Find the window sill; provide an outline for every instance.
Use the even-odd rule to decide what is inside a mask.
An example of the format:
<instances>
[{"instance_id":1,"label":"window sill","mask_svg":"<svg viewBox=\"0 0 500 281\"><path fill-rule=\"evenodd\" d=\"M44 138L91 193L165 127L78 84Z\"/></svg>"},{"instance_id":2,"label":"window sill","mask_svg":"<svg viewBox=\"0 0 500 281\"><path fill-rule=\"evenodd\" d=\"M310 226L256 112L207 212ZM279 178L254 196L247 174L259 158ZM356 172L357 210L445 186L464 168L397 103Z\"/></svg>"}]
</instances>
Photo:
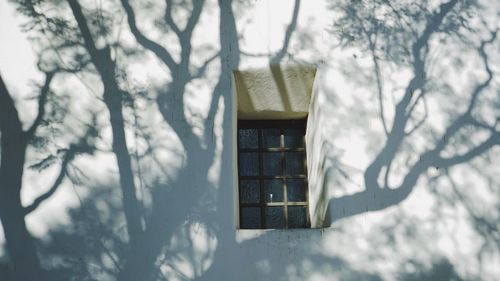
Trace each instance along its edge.
<instances>
[{"instance_id":1,"label":"window sill","mask_svg":"<svg viewBox=\"0 0 500 281\"><path fill-rule=\"evenodd\" d=\"M335 229L331 227L325 227L321 228L301 228L279 229L235 229L235 240L239 243L249 240L255 239L262 236L266 235L273 236L300 236L303 234L311 235L317 234L321 235L325 231L330 231Z\"/></svg>"}]
</instances>

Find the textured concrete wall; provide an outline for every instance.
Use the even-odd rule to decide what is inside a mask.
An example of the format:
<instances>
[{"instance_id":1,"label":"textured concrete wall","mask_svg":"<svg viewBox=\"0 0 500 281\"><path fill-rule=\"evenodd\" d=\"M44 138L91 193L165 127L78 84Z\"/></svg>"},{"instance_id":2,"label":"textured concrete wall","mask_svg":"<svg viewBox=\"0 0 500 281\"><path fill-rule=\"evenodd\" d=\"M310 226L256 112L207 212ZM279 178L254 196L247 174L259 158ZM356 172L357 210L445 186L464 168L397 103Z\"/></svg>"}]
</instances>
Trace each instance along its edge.
<instances>
[{"instance_id":1,"label":"textured concrete wall","mask_svg":"<svg viewBox=\"0 0 500 281\"><path fill-rule=\"evenodd\" d=\"M411 169L422 159L459 156L486 141L493 130L483 124L498 126L498 51L491 46L487 47L491 83L473 113L484 129L477 131L466 125L445 150L430 156L422 153L436 147L449 126L470 104L471 92L488 77L483 54L478 49L491 32L481 26L476 33L458 29L448 21L459 17L446 18L446 28L437 29L428 45L425 72L417 77L428 82L426 101L415 106L415 116L404 130L393 134L392 143L403 140L397 147L386 145L393 125L398 123L396 105L407 92L415 103L421 91L407 91L416 69L403 48L415 35L411 32L399 34L406 21L394 17L390 8L373 11L372 6L387 1L256 0L252 1L233 1L231 8L220 13L220 5L230 1L207 1L191 41L190 70L201 66L224 47L224 52L207 66L206 72L195 79L184 74L175 78L189 80L182 95L169 95L166 103L177 104L181 98L183 107L170 107L170 123L164 121L154 100L172 80L172 75L153 55L136 46L126 27L117 26L128 44L139 54L123 66L132 89L149 96L125 111L129 149L134 156L134 178L140 185L139 197L148 216L157 197L167 193L168 204L158 204L169 217L157 225L171 227L175 232L160 248L165 250L156 260L157 276L171 280L303 280L314 281L385 280L497 280L500 275L499 209L500 163L498 146L480 155L458 157L462 162L451 167L431 166L416 171ZM39 254L49 266L59 265L62 261L85 261L82 266L94 280L115 280L113 258L122 254L121 243L126 240L115 158L110 152L111 135L106 111L100 97L102 89L94 75L62 77L53 91L62 95L68 93L68 110L74 113L60 123L70 129L71 135L62 138L64 144L76 138L85 129L82 121L99 123L98 152L76 158L74 172L82 182L78 186L66 180L54 195L26 218L28 228L43 246L62 237L70 239L56 253L49 247ZM305 117L308 113L307 156L313 229L273 230L238 230L236 119L281 119ZM151 38L165 45L176 61L181 54L173 33L157 28L154 20L162 19L163 1L150 1L145 6L158 4L157 8L136 9L140 28ZM49 187L58 169L58 163L40 173L26 168L22 198L26 205ZM478 14L495 30L499 8L495 1L483 0L485 10L466 11L472 25L481 25ZM389 36L388 43L371 50L361 29L348 29L349 25L383 24L377 36ZM415 33L422 31L430 14L412 13L419 5L398 1L412 16L405 17ZM20 94L15 97L23 122L27 125L34 115L34 100ZM238 36L230 39L227 22L219 27L218 19L227 20L234 11ZM341 6L348 12L362 11L360 21L340 20ZM28 152L26 167L48 155L33 149ZM387 164L375 178L370 171L375 158ZM4 77L16 77L20 70L0 65L2 72L14 71ZM425 11L437 11L440 3L431 0ZM7 50L2 43L0 55L14 57L18 55ZM175 13L175 20L183 22L185 13ZM46 150L57 151L60 141ZM6 83L9 88L17 82L10 78ZM311 65L295 69L285 65ZM4 249L0 249L0 258L7 259ZM96 120L92 120L89 112L97 112ZM412 184L404 185L405 179L411 179ZM138 127L147 137L139 136Z\"/></svg>"},{"instance_id":2,"label":"textured concrete wall","mask_svg":"<svg viewBox=\"0 0 500 281\"><path fill-rule=\"evenodd\" d=\"M238 119L297 119L306 117L309 109L313 82L316 70L315 67L295 65L271 65L270 67L250 70L235 70L234 74L238 96Z\"/></svg>"}]
</instances>

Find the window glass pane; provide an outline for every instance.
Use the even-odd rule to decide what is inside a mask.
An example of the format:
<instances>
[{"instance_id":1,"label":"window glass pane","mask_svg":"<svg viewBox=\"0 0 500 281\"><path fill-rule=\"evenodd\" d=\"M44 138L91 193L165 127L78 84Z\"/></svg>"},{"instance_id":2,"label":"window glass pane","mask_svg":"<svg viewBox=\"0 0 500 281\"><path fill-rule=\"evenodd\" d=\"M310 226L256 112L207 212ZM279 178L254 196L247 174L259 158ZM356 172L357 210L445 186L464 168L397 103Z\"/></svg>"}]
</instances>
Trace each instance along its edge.
<instances>
[{"instance_id":1,"label":"window glass pane","mask_svg":"<svg viewBox=\"0 0 500 281\"><path fill-rule=\"evenodd\" d=\"M260 201L260 190L259 181L257 180L241 180L240 183L240 202L243 203L259 203Z\"/></svg>"},{"instance_id":2,"label":"window glass pane","mask_svg":"<svg viewBox=\"0 0 500 281\"><path fill-rule=\"evenodd\" d=\"M284 132L285 147L288 148L303 148L304 146L304 140L303 131L299 129L285 129Z\"/></svg>"},{"instance_id":3,"label":"window glass pane","mask_svg":"<svg viewBox=\"0 0 500 281\"><path fill-rule=\"evenodd\" d=\"M287 195L288 201L293 202L304 202L306 201L305 190L305 181L302 179L288 179L287 182Z\"/></svg>"},{"instance_id":4,"label":"window glass pane","mask_svg":"<svg viewBox=\"0 0 500 281\"><path fill-rule=\"evenodd\" d=\"M263 139L263 147L266 148L280 148L280 135L281 137L280 129L262 129Z\"/></svg>"},{"instance_id":5,"label":"window glass pane","mask_svg":"<svg viewBox=\"0 0 500 281\"><path fill-rule=\"evenodd\" d=\"M239 123L238 136L238 146L240 150L238 156L239 177L240 227L244 229L262 229L303 228L308 227L307 182L305 142L305 136L304 120L289 120L273 121L259 120L257 121L246 121ZM284 204L286 198L288 203Z\"/></svg>"},{"instance_id":6,"label":"window glass pane","mask_svg":"<svg viewBox=\"0 0 500 281\"><path fill-rule=\"evenodd\" d=\"M247 229L253 229L260 228L261 226L261 221L260 208L256 207L242 207L241 210L241 217L240 228Z\"/></svg>"},{"instance_id":7,"label":"window glass pane","mask_svg":"<svg viewBox=\"0 0 500 281\"><path fill-rule=\"evenodd\" d=\"M268 207L266 208L265 209L265 227L268 228L284 228L284 214L283 207Z\"/></svg>"},{"instance_id":8,"label":"window glass pane","mask_svg":"<svg viewBox=\"0 0 500 281\"><path fill-rule=\"evenodd\" d=\"M265 202L283 202L283 193L284 195L283 186L283 181L280 179L274 179L270 180L264 180L265 200Z\"/></svg>"},{"instance_id":9,"label":"window glass pane","mask_svg":"<svg viewBox=\"0 0 500 281\"><path fill-rule=\"evenodd\" d=\"M267 176L273 176L280 175L282 174L281 155L279 152L277 153L264 153L263 155L264 175Z\"/></svg>"},{"instance_id":10,"label":"window glass pane","mask_svg":"<svg viewBox=\"0 0 500 281\"><path fill-rule=\"evenodd\" d=\"M259 168L258 153L240 153L239 158L240 162L239 163L240 175L245 176L258 176L259 174Z\"/></svg>"},{"instance_id":11,"label":"window glass pane","mask_svg":"<svg viewBox=\"0 0 500 281\"><path fill-rule=\"evenodd\" d=\"M287 174L290 175L298 175L305 174L304 156L304 152L286 152L285 154L286 170Z\"/></svg>"},{"instance_id":12,"label":"window glass pane","mask_svg":"<svg viewBox=\"0 0 500 281\"><path fill-rule=\"evenodd\" d=\"M240 129L239 132L239 147L245 149L257 149L258 147L258 140L257 129Z\"/></svg>"},{"instance_id":13,"label":"window glass pane","mask_svg":"<svg viewBox=\"0 0 500 281\"><path fill-rule=\"evenodd\" d=\"M288 209L288 227L291 228L303 228L307 227L307 222L306 207L298 206L289 206Z\"/></svg>"}]
</instances>

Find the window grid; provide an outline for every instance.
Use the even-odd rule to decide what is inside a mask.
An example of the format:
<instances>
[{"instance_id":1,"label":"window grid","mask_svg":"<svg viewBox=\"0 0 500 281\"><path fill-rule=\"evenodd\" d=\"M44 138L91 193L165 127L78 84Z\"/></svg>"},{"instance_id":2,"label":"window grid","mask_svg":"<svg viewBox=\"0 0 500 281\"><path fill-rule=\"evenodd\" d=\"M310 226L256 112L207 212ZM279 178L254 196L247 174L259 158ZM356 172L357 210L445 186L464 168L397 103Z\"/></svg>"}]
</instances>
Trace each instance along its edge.
<instances>
[{"instance_id":1,"label":"window grid","mask_svg":"<svg viewBox=\"0 0 500 281\"><path fill-rule=\"evenodd\" d=\"M303 207L305 211L305 216L306 224L300 228L310 228L310 221L308 207L307 176L306 153L304 140L305 124L305 120L269 121L260 120L256 121L238 121L238 156L242 153L257 153L259 167L258 175L241 175L240 171L240 155L238 159L239 182L240 218L240 226L243 220L242 213L242 208L254 207L259 208L260 216L259 228L263 229L272 228L266 218L266 208L273 207L283 207L283 229L291 228L289 217L289 207ZM242 195L241 180L257 180L259 184L259 203L245 203L241 202ZM270 180L277 179L281 180L283 202L266 202L265 180ZM269 152L280 153L280 162L281 170L279 175L265 175L264 170L264 154ZM296 152L302 154L303 162L303 172L296 174L289 174L287 171L287 165L285 155L286 152ZM288 180L293 180L298 179L303 180L302 190L304 194L304 201L295 201L289 202L288 193ZM240 148L240 137L241 129L254 129L257 133L257 148ZM264 146L264 129L279 129L280 148L269 148ZM286 147L285 138L285 129L300 129L301 143L301 147Z\"/></svg>"}]
</instances>

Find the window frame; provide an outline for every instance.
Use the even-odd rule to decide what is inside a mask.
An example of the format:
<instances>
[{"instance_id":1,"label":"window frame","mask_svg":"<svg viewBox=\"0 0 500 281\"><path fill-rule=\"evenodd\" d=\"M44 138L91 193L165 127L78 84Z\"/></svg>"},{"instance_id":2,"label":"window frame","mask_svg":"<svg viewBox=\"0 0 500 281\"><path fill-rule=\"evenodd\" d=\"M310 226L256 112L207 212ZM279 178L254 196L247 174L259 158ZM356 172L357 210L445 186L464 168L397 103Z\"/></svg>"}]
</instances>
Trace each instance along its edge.
<instances>
[{"instance_id":1,"label":"window frame","mask_svg":"<svg viewBox=\"0 0 500 281\"><path fill-rule=\"evenodd\" d=\"M311 221L309 211L309 203L306 150L305 137L307 118L301 119L275 120L238 120L237 129L237 152L238 174L238 199L239 223L240 229L306 229L311 228ZM240 153L258 153L259 172L257 176L245 175L241 176L240 161ZM241 203L242 194L241 180L258 180L259 184L259 203ZM283 202L266 202L264 180L281 179L283 190ZM303 174L287 175L286 168L285 152L299 152L303 154ZM280 152L281 172L279 175L264 175L264 159L263 155L270 152ZM242 228L242 208L246 207L257 207L260 211L260 226L257 228ZM288 192L287 179L302 179L304 184L303 189L305 201L288 202ZM283 207L284 224L282 228L274 228L266 226L266 207ZM258 141L257 148L240 148L240 129L257 129ZM306 225L303 227L290 227L289 214L288 209L295 206L304 207L306 219ZM263 136L262 129L280 129L280 148L265 148L263 144ZM301 148L285 147L284 132L287 129L299 129L304 137Z\"/></svg>"}]
</instances>

